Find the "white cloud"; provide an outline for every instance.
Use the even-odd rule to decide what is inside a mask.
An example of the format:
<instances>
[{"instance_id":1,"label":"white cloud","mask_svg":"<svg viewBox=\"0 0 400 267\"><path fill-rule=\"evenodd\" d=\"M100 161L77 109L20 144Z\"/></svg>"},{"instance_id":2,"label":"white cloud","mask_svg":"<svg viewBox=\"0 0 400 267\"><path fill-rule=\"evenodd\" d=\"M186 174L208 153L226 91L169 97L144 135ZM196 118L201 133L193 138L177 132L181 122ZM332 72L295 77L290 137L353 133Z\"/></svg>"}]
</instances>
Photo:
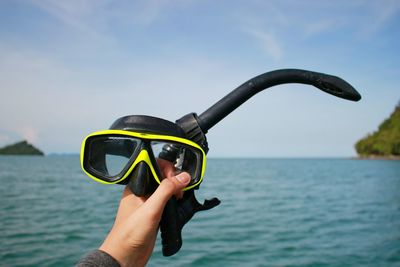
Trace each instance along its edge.
<instances>
[{"instance_id":1,"label":"white cloud","mask_svg":"<svg viewBox=\"0 0 400 267\"><path fill-rule=\"evenodd\" d=\"M193 3L193 1L175 0L143 0L131 1L127 0L123 1L99 0L71 0L67 1L51 0L31 0L31 3L68 25L83 31L92 32L99 32L107 30L112 30L110 24L115 23L137 24L148 25L153 23L175 8L184 7Z\"/></svg>"},{"instance_id":2,"label":"white cloud","mask_svg":"<svg viewBox=\"0 0 400 267\"><path fill-rule=\"evenodd\" d=\"M400 8L400 1L396 0L368 1L370 0L360 0L356 1L312 1L300 2L299 13L304 14L296 19L299 26L304 29L305 37L311 37L318 34L330 32L333 30L342 30L344 29L353 31L356 35L360 35L366 37L371 38L382 30L392 18L399 14ZM309 10L313 12L311 14Z\"/></svg>"},{"instance_id":3,"label":"white cloud","mask_svg":"<svg viewBox=\"0 0 400 267\"><path fill-rule=\"evenodd\" d=\"M276 61L278 61L282 59L283 55L283 49L281 44L276 35L271 32L259 30L260 29L253 29L247 28L249 29L244 29L244 32L250 35L255 38L255 39L263 50L265 51L267 55Z\"/></svg>"},{"instance_id":4,"label":"white cloud","mask_svg":"<svg viewBox=\"0 0 400 267\"><path fill-rule=\"evenodd\" d=\"M304 28L304 34L306 38L312 37L321 33L325 33L330 31L334 28L338 27L341 24L334 20L321 20L323 21L318 21L307 24Z\"/></svg>"},{"instance_id":5,"label":"white cloud","mask_svg":"<svg viewBox=\"0 0 400 267\"><path fill-rule=\"evenodd\" d=\"M50 0L29 0L32 5L47 13L59 23L53 27L58 34L62 35L61 39L72 39L76 42L71 43L71 47L81 47L85 50L87 46L91 46L104 48L108 51L120 51L119 44L125 45L127 36L133 39L135 35L132 31L148 27L148 26L159 22L163 19L171 15L176 14L180 9L192 4L193 1L175 0L145 0L133 1L125 0L121 1L103 0L72 0L68 1ZM121 38L120 34L114 29L123 29L131 33Z\"/></svg>"},{"instance_id":6,"label":"white cloud","mask_svg":"<svg viewBox=\"0 0 400 267\"><path fill-rule=\"evenodd\" d=\"M365 2L365 6L367 7L370 14L367 14L364 19L363 23L365 23L362 28L361 34L368 36L373 35L378 32L387 25L388 22L394 17L400 13L400 1L396 0L387 0L385 1L369 1Z\"/></svg>"},{"instance_id":7,"label":"white cloud","mask_svg":"<svg viewBox=\"0 0 400 267\"><path fill-rule=\"evenodd\" d=\"M84 31L91 31L87 20L90 16L90 18L102 18L102 13L96 15L97 12L101 11L102 7L107 3L106 1L96 0L98 1L82 0L59 1L55 0L31 0L32 3L57 19L68 25L72 26Z\"/></svg>"},{"instance_id":8,"label":"white cloud","mask_svg":"<svg viewBox=\"0 0 400 267\"><path fill-rule=\"evenodd\" d=\"M318 35L327 33L331 34L335 32L344 30L352 32L356 38L360 36L372 38L386 27L389 22L400 13L400 1L396 0L368 1L370 0L340 1L310 1L278 1L258 2L249 1L248 5L242 6L239 13L235 17L235 21L239 23L239 28L244 28L246 33L251 33L257 42L263 43L269 54L275 54L274 59L279 58L280 52L283 56L283 47L287 41L291 41L293 36L302 36L306 38L312 38Z\"/></svg>"},{"instance_id":9,"label":"white cloud","mask_svg":"<svg viewBox=\"0 0 400 267\"><path fill-rule=\"evenodd\" d=\"M153 23L159 19L163 14L166 9L167 9L169 5L173 4L173 1L165 0L149 0L145 1L138 1L135 5L131 7L131 11L134 15L129 19L137 23L148 25Z\"/></svg>"}]
</instances>

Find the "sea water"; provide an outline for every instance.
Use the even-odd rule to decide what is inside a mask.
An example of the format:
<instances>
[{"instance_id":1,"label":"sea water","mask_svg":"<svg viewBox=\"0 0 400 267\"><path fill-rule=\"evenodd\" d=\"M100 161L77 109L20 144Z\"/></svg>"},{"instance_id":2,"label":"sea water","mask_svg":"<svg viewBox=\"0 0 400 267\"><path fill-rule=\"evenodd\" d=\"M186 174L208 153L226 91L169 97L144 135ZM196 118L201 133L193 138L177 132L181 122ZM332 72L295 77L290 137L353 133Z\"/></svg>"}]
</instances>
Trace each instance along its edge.
<instances>
[{"instance_id":1,"label":"sea water","mask_svg":"<svg viewBox=\"0 0 400 267\"><path fill-rule=\"evenodd\" d=\"M379 266L400 266L400 161L337 159L209 159L205 179L196 195L200 201L217 196L223 202L212 210L197 213L183 229L183 248L173 257L162 257L159 237L154 253L147 266ZM118 185L104 185L96 183L84 175L80 168L78 156L48 156L44 157L26 156L0 156L0 266L73 266L89 251L98 248L112 225L123 186Z\"/></svg>"}]
</instances>

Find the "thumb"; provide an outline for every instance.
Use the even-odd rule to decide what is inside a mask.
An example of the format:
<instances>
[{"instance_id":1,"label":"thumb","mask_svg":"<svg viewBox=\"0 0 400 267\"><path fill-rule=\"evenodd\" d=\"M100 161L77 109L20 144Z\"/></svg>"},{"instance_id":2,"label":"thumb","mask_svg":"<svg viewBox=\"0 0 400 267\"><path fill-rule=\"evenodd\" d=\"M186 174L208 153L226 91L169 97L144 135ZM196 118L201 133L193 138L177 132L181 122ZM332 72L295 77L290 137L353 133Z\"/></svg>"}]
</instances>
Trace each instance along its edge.
<instances>
[{"instance_id":1,"label":"thumb","mask_svg":"<svg viewBox=\"0 0 400 267\"><path fill-rule=\"evenodd\" d=\"M165 178L160 184L156 190L147 200L143 205L145 209L151 210L153 212L159 213L161 217L161 215L165 205L170 198L175 194L181 192L182 189L188 185L191 179L190 174L184 172L172 177Z\"/></svg>"}]
</instances>

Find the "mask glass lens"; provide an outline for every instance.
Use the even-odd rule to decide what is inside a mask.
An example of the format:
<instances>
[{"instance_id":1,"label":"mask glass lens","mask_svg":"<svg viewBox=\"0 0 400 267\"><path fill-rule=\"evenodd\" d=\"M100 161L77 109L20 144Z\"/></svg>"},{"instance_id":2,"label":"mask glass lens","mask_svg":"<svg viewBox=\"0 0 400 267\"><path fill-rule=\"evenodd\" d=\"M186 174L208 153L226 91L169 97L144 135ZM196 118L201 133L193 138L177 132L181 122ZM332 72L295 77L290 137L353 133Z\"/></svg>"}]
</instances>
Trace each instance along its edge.
<instances>
[{"instance_id":1,"label":"mask glass lens","mask_svg":"<svg viewBox=\"0 0 400 267\"><path fill-rule=\"evenodd\" d=\"M189 186L195 184L200 180L201 176L202 155L200 150L187 145L176 143L168 142L152 141L151 145L153 153L159 165L159 169L165 169L165 166L160 166L160 159L162 159L164 163L167 162L171 163L171 168L173 168L175 175L182 172L186 172L190 174L191 178L191 183L190 181Z\"/></svg>"},{"instance_id":2,"label":"mask glass lens","mask_svg":"<svg viewBox=\"0 0 400 267\"><path fill-rule=\"evenodd\" d=\"M88 166L88 171L93 175L103 180L110 181L120 178L129 167L128 164L130 160L134 155L141 140L132 137L112 136L94 136L89 138L88 139L86 145L86 162Z\"/></svg>"}]
</instances>

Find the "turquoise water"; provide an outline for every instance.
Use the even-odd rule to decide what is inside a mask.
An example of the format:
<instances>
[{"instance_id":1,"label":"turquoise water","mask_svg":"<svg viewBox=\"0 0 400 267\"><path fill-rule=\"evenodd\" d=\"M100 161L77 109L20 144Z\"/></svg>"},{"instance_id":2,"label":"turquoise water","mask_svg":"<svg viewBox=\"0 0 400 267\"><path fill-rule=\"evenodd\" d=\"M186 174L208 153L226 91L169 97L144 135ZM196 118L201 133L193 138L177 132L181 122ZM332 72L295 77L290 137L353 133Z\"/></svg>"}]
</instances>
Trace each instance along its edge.
<instances>
[{"instance_id":1,"label":"turquoise water","mask_svg":"<svg viewBox=\"0 0 400 267\"><path fill-rule=\"evenodd\" d=\"M148 266L377 266L400 266L400 161L381 161L330 159L209 159L205 179L197 195L200 200L217 196L222 200L221 205L212 210L196 214L183 231L184 246L176 256L166 258L161 255L160 239ZM99 246L112 224L122 187L97 184L85 176L80 169L78 156L18 157L1 156L0 161L0 266L72 266L87 252Z\"/></svg>"}]
</instances>

